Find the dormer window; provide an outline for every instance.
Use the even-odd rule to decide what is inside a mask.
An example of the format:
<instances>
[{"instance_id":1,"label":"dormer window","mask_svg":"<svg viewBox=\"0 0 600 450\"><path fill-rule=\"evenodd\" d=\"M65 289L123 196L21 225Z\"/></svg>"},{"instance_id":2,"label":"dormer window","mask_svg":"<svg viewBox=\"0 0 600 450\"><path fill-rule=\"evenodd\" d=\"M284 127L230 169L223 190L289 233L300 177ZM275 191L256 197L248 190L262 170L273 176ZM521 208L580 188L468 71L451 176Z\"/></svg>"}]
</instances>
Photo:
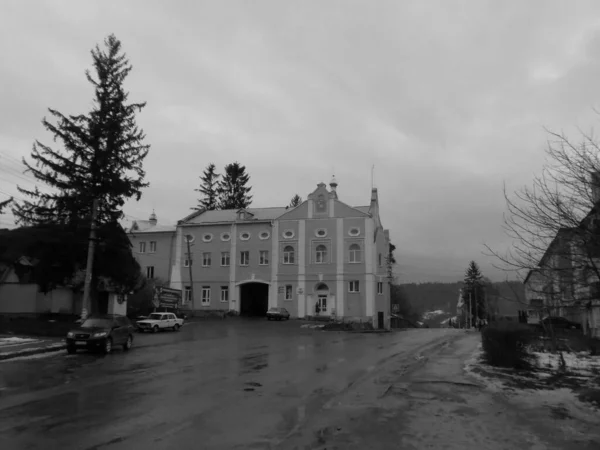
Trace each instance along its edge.
<instances>
[{"instance_id":1,"label":"dormer window","mask_svg":"<svg viewBox=\"0 0 600 450\"><path fill-rule=\"evenodd\" d=\"M241 210L237 212L238 220L250 220L253 218L253 214L245 210Z\"/></svg>"}]
</instances>

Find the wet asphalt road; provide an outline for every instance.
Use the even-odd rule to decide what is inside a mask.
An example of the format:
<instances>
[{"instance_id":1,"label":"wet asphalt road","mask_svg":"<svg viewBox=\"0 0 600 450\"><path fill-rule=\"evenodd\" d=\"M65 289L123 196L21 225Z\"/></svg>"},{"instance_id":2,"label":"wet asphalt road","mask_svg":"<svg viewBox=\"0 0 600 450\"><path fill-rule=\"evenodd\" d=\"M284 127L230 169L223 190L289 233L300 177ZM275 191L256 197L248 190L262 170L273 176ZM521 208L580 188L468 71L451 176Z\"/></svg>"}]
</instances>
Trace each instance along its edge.
<instances>
[{"instance_id":1,"label":"wet asphalt road","mask_svg":"<svg viewBox=\"0 0 600 450\"><path fill-rule=\"evenodd\" d=\"M0 362L0 450L24 449L195 449L284 448L289 437L302 433L302 423L343 391L376 372L379 366L406 353L437 344L447 339L451 330L418 330L380 334L362 334L302 329L298 321L270 322L263 320L228 319L224 321L207 321L187 324L180 332L138 335L130 353L118 350L107 356L82 353L67 356L65 352L38 359Z\"/></svg>"}]
</instances>

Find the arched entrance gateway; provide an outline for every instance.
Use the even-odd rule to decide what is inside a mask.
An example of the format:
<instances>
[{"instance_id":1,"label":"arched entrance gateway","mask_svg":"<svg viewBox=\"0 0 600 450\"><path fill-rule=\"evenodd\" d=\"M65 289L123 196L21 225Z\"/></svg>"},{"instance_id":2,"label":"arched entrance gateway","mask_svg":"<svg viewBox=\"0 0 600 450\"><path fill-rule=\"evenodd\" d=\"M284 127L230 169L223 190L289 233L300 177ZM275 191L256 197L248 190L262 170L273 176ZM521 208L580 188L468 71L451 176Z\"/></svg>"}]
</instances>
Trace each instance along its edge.
<instances>
[{"instance_id":1,"label":"arched entrance gateway","mask_svg":"<svg viewBox=\"0 0 600 450\"><path fill-rule=\"evenodd\" d=\"M327 314L330 310L332 305L328 305L329 295L329 290L328 286L324 283L318 283L315 287L315 294L317 301L315 307L315 311L317 306L319 310L319 314Z\"/></svg>"},{"instance_id":2,"label":"arched entrance gateway","mask_svg":"<svg viewBox=\"0 0 600 450\"><path fill-rule=\"evenodd\" d=\"M240 315L243 316L265 317L268 309L269 284L262 282L248 282L240 285Z\"/></svg>"}]
</instances>

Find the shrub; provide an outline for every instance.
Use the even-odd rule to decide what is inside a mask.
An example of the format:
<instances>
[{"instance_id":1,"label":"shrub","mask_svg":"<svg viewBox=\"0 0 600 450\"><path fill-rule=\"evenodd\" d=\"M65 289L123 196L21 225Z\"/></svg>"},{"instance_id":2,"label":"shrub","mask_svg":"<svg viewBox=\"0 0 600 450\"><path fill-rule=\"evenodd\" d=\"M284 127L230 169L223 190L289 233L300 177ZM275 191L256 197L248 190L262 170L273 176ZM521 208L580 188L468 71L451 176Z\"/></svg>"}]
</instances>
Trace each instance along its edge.
<instances>
[{"instance_id":1,"label":"shrub","mask_svg":"<svg viewBox=\"0 0 600 450\"><path fill-rule=\"evenodd\" d=\"M530 327L526 325L514 322L506 321L500 321L492 324L482 330L482 345L485 363L493 366L520 369L530 369L532 366L533 356L526 352L526 348L535 336Z\"/></svg>"}]
</instances>

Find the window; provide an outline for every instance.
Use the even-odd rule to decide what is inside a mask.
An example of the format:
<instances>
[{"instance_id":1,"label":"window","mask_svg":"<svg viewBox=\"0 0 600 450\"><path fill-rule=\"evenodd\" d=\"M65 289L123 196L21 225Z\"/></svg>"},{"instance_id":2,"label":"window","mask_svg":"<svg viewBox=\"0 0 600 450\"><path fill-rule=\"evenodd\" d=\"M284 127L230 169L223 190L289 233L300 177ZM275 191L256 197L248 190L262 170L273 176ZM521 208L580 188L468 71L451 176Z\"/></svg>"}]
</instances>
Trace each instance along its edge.
<instances>
[{"instance_id":1,"label":"window","mask_svg":"<svg viewBox=\"0 0 600 450\"><path fill-rule=\"evenodd\" d=\"M351 244L349 248L349 262L353 263L357 263L361 262L361 249L359 245L357 244Z\"/></svg>"},{"instance_id":2,"label":"window","mask_svg":"<svg viewBox=\"0 0 600 450\"><path fill-rule=\"evenodd\" d=\"M191 286L185 286L184 295L184 302L189 302L192 300L191 293Z\"/></svg>"},{"instance_id":3,"label":"window","mask_svg":"<svg viewBox=\"0 0 600 450\"><path fill-rule=\"evenodd\" d=\"M259 238L262 240L264 240L269 239L270 235L271 234L267 231L263 231L259 234Z\"/></svg>"},{"instance_id":4,"label":"window","mask_svg":"<svg viewBox=\"0 0 600 450\"><path fill-rule=\"evenodd\" d=\"M211 253L209 252L204 252L202 255L202 265L203 267L207 267L211 266Z\"/></svg>"},{"instance_id":5,"label":"window","mask_svg":"<svg viewBox=\"0 0 600 450\"><path fill-rule=\"evenodd\" d=\"M294 237L295 235L293 230L285 230L283 233L283 237L287 239L290 239Z\"/></svg>"},{"instance_id":6,"label":"window","mask_svg":"<svg viewBox=\"0 0 600 450\"><path fill-rule=\"evenodd\" d=\"M285 246L283 250L283 263L286 264L294 264L295 254L294 248L291 246Z\"/></svg>"},{"instance_id":7,"label":"window","mask_svg":"<svg viewBox=\"0 0 600 450\"><path fill-rule=\"evenodd\" d=\"M206 242L211 242L213 239L213 235L210 233L205 233L202 237L203 241Z\"/></svg>"},{"instance_id":8,"label":"window","mask_svg":"<svg viewBox=\"0 0 600 450\"><path fill-rule=\"evenodd\" d=\"M240 234L240 239L245 241L250 239L251 236L249 232L244 232Z\"/></svg>"},{"instance_id":9,"label":"window","mask_svg":"<svg viewBox=\"0 0 600 450\"><path fill-rule=\"evenodd\" d=\"M327 263L327 249L325 245L319 244L316 248L316 263L321 264Z\"/></svg>"},{"instance_id":10,"label":"window","mask_svg":"<svg viewBox=\"0 0 600 450\"><path fill-rule=\"evenodd\" d=\"M220 301L223 302L228 302L229 300L229 290L228 286L221 286Z\"/></svg>"},{"instance_id":11,"label":"window","mask_svg":"<svg viewBox=\"0 0 600 450\"><path fill-rule=\"evenodd\" d=\"M356 236L360 235L360 229L356 227L353 227L352 229L351 227L348 233L351 236Z\"/></svg>"},{"instance_id":12,"label":"window","mask_svg":"<svg viewBox=\"0 0 600 450\"><path fill-rule=\"evenodd\" d=\"M222 233L221 236L221 240L224 241L228 241L232 238L231 237L230 233Z\"/></svg>"},{"instance_id":13,"label":"window","mask_svg":"<svg viewBox=\"0 0 600 450\"><path fill-rule=\"evenodd\" d=\"M378 264L380 268L382 265L382 255L380 252L378 255Z\"/></svg>"},{"instance_id":14,"label":"window","mask_svg":"<svg viewBox=\"0 0 600 450\"><path fill-rule=\"evenodd\" d=\"M321 229L317 229L315 232L315 235L318 237L323 237L327 236L327 230L322 228Z\"/></svg>"},{"instance_id":15,"label":"window","mask_svg":"<svg viewBox=\"0 0 600 450\"><path fill-rule=\"evenodd\" d=\"M156 251L156 241L150 241L150 250L149 248L150 253L155 253Z\"/></svg>"},{"instance_id":16,"label":"window","mask_svg":"<svg viewBox=\"0 0 600 450\"><path fill-rule=\"evenodd\" d=\"M353 293L357 293L360 292L359 287L359 280L349 281L349 292Z\"/></svg>"},{"instance_id":17,"label":"window","mask_svg":"<svg viewBox=\"0 0 600 450\"><path fill-rule=\"evenodd\" d=\"M292 293L293 293L292 289L292 285L286 285L285 288L285 300L292 300Z\"/></svg>"},{"instance_id":18,"label":"window","mask_svg":"<svg viewBox=\"0 0 600 450\"><path fill-rule=\"evenodd\" d=\"M190 261L189 259L185 259L184 262L184 267L189 267L190 265Z\"/></svg>"},{"instance_id":19,"label":"window","mask_svg":"<svg viewBox=\"0 0 600 450\"><path fill-rule=\"evenodd\" d=\"M211 290L209 286L203 286L202 289L201 303L204 307L205 306L210 304L210 298Z\"/></svg>"},{"instance_id":20,"label":"window","mask_svg":"<svg viewBox=\"0 0 600 450\"><path fill-rule=\"evenodd\" d=\"M154 277L154 266L148 266L147 269L147 273L146 275L148 279L153 279Z\"/></svg>"},{"instance_id":21,"label":"window","mask_svg":"<svg viewBox=\"0 0 600 450\"><path fill-rule=\"evenodd\" d=\"M221 252L221 266L229 266L230 264L230 252Z\"/></svg>"},{"instance_id":22,"label":"window","mask_svg":"<svg viewBox=\"0 0 600 450\"><path fill-rule=\"evenodd\" d=\"M383 293L383 282L378 282L377 287L377 294L382 295Z\"/></svg>"},{"instance_id":23,"label":"window","mask_svg":"<svg viewBox=\"0 0 600 450\"><path fill-rule=\"evenodd\" d=\"M240 256L240 265L245 266L249 265L249 251L241 251Z\"/></svg>"},{"instance_id":24,"label":"window","mask_svg":"<svg viewBox=\"0 0 600 450\"><path fill-rule=\"evenodd\" d=\"M140 242L139 245L139 253L145 253L146 249L146 243L144 242Z\"/></svg>"},{"instance_id":25,"label":"window","mask_svg":"<svg viewBox=\"0 0 600 450\"><path fill-rule=\"evenodd\" d=\"M265 250L261 250L259 253L259 264L262 265L268 265L269 263L269 252Z\"/></svg>"}]
</instances>

